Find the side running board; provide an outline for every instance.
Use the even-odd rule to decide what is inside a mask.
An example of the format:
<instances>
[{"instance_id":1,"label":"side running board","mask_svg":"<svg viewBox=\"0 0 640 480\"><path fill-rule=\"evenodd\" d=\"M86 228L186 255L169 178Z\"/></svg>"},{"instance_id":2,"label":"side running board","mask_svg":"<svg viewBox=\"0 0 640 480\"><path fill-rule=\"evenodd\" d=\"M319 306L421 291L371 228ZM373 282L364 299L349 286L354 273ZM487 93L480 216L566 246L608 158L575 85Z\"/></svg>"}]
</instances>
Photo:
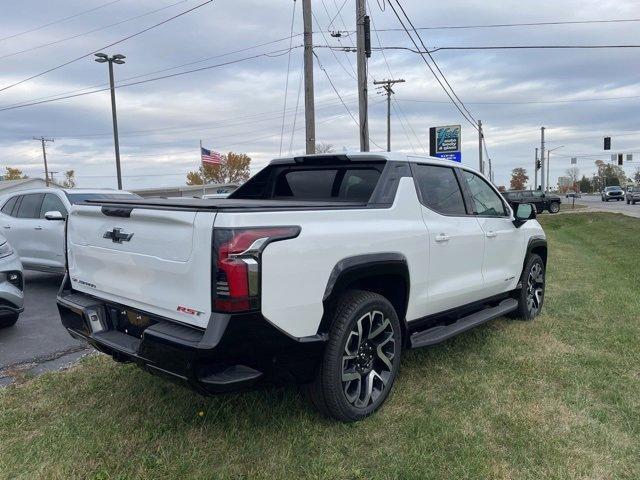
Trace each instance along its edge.
<instances>
[{"instance_id":1,"label":"side running board","mask_svg":"<svg viewBox=\"0 0 640 480\"><path fill-rule=\"evenodd\" d=\"M483 310L462 318L450 325L433 327L426 330L413 333L410 338L411 348L416 348L434 345L442 342L467 330L516 310L518 306L518 301L514 299L506 299L495 307Z\"/></svg>"}]
</instances>

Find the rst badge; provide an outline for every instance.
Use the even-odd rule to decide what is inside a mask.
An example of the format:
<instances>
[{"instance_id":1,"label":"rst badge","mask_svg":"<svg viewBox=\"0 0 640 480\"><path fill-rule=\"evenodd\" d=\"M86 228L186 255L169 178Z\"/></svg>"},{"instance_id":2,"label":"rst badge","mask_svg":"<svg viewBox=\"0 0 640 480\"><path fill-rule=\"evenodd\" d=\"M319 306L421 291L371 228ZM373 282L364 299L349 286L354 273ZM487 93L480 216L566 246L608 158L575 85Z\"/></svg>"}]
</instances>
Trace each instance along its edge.
<instances>
[{"instance_id":1,"label":"rst badge","mask_svg":"<svg viewBox=\"0 0 640 480\"><path fill-rule=\"evenodd\" d=\"M204 312L199 311L191 308L179 305L177 308L177 311L183 313L195 316L201 316Z\"/></svg>"}]
</instances>

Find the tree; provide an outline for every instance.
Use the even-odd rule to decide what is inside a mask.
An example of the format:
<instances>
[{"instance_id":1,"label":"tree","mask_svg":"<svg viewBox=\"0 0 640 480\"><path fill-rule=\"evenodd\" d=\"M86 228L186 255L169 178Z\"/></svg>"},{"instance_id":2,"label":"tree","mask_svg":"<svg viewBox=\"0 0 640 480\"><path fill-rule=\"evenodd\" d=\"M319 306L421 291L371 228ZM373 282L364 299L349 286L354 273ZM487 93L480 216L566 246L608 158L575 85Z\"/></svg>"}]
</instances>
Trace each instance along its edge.
<instances>
[{"instance_id":1,"label":"tree","mask_svg":"<svg viewBox=\"0 0 640 480\"><path fill-rule=\"evenodd\" d=\"M510 182L510 189L515 190L524 190L529 178L527 174L526 169L518 167L512 170L512 174Z\"/></svg>"},{"instance_id":2,"label":"tree","mask_svg":"<svg viewBox=\"0 0 640 480\"><path fill-rule=\"evenodd\" d=\"M21 179L28 178L26 174L25 176L22 171L20 169L16 168L9 167L5 167L6 171L5 170L4 180L16 180Z\"/></svg>"},{"instance_id":3,"label":"tree","mask_svg":"<svg viewBox=\"0 0 640 480\"><path fill-rule=\"evenodd\" d=\"M583 174L582 178L579 183L579 191L582 192L587 193L591 193L593 190L592 182L585 176Z\"/></svg>"},{"instance_id":4,"label":"tree","mask_svg":"<svg viewBox=\"0 0 640 480\"><path fill-rule=\"evenodd\" d=\"M636 183L640 184L640 166L637 166L636 165L634 174L633 179Z\"/></svg>"},{"instance_id":5,"label":"tree","mask_svg":"<svg viewBox=\"0 0 640 480\"><path fill-rule=\"evenodd\" d=\"M76 184L75 175L75 171L73 169L66 171L64 174L64 179L61 185L65 188L75 188Z\"/></svg>"},{"instance_id":6,"label":"tree","mask_svg":"<svg viewBox=\"0 0 640 480\"><path fill-rule=\"evenodd\" d=\"M597 168L597 176L599 179L599 187L603 188L607 186L621 186L626 184L628 180L625 172L621 166L608 164L601 160L597 160L595 163Z\"/></svg>"},{"instance_id":7,"label":"tree","mask_svg":"<svg viewBox=\"0 0 640 480\"><path fill-rule=\"evenodd\" d=\"M315 152L316 154L320 154L333 153L334 151L334 146L331 144L326 144L321 142L321 143L316 144Z\"/></svg>"},{"instance_id":8,"label":"tree","mask_svg":"<svg viewBox=\"0 0 640 480\"><path fill-rule=\"evenodd\" d=\"M241 154L230 152L222 156L222 163L218 165L201 165L197 171L191 171L187 173L187 185L203 185L203 180L207 183L224 184L226 183L239 184L243 183L250 178L250 166L251 158L245 154Z\"/></svg>"},{"instance_id":9,"label":"tree","mask_svg":"<svg viewBox=\"0 0 640 480\"><path fill-rule=\"evenodd\" d=\"M576 190L577 186L579 182L579 175L580 171L579 168L575 167L571 167L565 171L566 176L568 177L571 183L571 188L575 190Z\"/></svg>"}]
</instances>

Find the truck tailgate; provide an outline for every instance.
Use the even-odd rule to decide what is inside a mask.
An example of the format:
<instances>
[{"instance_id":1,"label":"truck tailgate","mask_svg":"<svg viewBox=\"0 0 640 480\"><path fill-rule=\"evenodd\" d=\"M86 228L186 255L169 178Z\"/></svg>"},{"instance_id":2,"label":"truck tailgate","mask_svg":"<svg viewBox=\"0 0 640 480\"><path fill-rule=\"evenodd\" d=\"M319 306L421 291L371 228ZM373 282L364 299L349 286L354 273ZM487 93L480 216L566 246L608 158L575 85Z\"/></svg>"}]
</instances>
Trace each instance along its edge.
<instances>
[{"instance_id":1,"label":"truck tailgate","mask_svg":"<svg viewBox=\"0 0 640 480\"><path fill-rule=\"evenodd\" d=\"M69 275L74 289L112 302L195 326L206 327L211 311L211 241L215 212L205 212L153 209L133 209L128 216L109 216L102 213L100 206L89 206L79 205L71 213L67 227Z\"/></svg>"}]
</instances>

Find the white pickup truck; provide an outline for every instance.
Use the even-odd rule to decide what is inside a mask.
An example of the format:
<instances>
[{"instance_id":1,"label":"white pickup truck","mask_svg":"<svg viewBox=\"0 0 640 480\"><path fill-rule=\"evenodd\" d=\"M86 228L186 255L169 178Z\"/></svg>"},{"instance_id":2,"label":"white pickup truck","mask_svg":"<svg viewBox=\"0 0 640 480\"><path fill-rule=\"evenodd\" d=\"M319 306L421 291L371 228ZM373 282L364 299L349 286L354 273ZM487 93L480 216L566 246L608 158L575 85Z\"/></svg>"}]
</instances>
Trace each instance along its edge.
<instances>
[{"instance_id":1,"label":"white pickup truck","mask_svg":"<svg viewBox=\"0 0 640 480\"><path fill-rule=\"evenodd\" d=\"M547 243L531 204L509 205L486 179L466 166L436 159L389 153L361 153L338 155L315 155L275 160L226 199L139 199L91 201L73 206L67 225L67 275L57 298L63 324L74 337L82 338L119 361L133 361L149 371L177 380L205 394L244 389L265 383L293 382L303 384L313 404L325 414L342 421L355 421L373 413L385 401L397 376L402 350L433 345L503 314L531 320L541 311L544 296Z\"/></svg>"}]
</instances>

